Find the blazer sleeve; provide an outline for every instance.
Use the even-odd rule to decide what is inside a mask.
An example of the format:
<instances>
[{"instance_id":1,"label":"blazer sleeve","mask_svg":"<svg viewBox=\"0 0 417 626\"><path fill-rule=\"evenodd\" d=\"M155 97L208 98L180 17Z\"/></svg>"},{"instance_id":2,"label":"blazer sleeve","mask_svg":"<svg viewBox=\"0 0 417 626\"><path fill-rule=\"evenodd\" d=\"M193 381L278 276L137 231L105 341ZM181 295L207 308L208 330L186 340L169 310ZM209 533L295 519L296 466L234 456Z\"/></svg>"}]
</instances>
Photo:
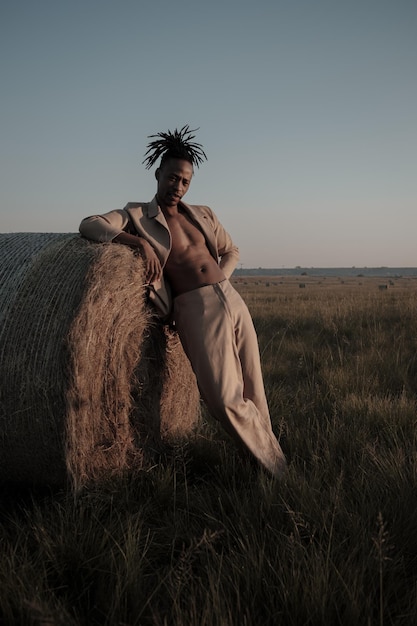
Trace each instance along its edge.
<instances>
[{"instance_id":1,"label":"blazer sleeve","mask_svg":"<svg viewBox=\"0 0 417 626\"><path fill-rule=\"evenodd\" d=\"M126 210L122 209L123 210L114 210L104 214L90 216L83 219L79 227L79 232L86 238L102 243L112 241L115 237L128 228L129 222L129 216Z\"/></svg>"},{"instance_id":2,"label":"blazer sleeve","mask_svg":"<svg viewBox=\"0 0 417 626\"><path fill-rule=\"evenodd\" d=\"M211 217L215 235L218 253L220 258L219 265L228 279L230 278L239 260L239 249L233 242L231 237L222 225L214 212L210 208Z\"/></svg>"}]
</instances>

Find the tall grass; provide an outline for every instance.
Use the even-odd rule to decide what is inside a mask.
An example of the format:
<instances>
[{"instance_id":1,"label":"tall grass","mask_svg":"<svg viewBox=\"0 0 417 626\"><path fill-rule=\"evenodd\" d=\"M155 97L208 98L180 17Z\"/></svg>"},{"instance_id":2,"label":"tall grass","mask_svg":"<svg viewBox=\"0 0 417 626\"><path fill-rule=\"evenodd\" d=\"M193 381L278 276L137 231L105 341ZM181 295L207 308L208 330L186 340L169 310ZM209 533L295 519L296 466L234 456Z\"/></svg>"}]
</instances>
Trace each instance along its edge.
<instances>
[{"instance_id":1,"label":"tall grass","mask_svg":"<svg viewBox=\"0 0 417 626\"><path fill-rule=\"evenodd\" d=\"M384 291L374 282L328 283L304 279L305 289L289 282L272 285L239 282L237 286L248 302L257 328L273 424L290 462L287 480L282 484L244 464L225 435L208 421L193 439L168 450L158 464L144 472L82 492L75 498L67 493L2 492L0 586L0 613L3 624L69 625L194 625L198 626L344 624L384 625L417 624L417 490L416 486L417 284L403 281Z\"/></svg>"}]
</instances>

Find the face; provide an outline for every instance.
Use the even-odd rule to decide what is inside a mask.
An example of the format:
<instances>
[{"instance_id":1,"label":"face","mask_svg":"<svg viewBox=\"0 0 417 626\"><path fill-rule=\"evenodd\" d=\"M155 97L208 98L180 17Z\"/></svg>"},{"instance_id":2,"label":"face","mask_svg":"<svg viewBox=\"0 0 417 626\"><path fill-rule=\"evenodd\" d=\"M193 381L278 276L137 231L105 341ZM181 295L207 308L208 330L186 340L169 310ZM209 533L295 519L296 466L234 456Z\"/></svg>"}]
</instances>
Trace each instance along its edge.
<instances>
[{"instance_id":1,"label":"face","mask_svg":"<svg viewBox=\"0 0 417 626\"><path fill-rule=\"evenodd\" d=\"M168 207L175 207L188 190L193 174L193 168L191 163L185 160L179 159L170 159L157 169L155 175L158 182L157 189L157 194L158 202L161 208Z\"/></svg>"}]
</instances>

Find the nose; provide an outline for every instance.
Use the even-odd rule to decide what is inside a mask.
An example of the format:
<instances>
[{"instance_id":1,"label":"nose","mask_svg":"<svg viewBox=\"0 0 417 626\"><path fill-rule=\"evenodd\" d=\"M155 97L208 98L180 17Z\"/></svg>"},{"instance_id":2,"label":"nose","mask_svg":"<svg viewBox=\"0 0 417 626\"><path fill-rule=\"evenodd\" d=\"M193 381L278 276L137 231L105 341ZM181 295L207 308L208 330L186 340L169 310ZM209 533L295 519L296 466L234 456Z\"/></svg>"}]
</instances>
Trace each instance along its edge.
<instances>
[{"instance_id":1,"label":"nose","mask_svg":"<svg viewBox=\"0 0 417 626\"><path fill-rule=\"evenodd\" d=\"M183 186L181 182L180 181L176 181L174 184L173 188L176 194L181 195L183 191Z\"/></svg>"}]
</instances>

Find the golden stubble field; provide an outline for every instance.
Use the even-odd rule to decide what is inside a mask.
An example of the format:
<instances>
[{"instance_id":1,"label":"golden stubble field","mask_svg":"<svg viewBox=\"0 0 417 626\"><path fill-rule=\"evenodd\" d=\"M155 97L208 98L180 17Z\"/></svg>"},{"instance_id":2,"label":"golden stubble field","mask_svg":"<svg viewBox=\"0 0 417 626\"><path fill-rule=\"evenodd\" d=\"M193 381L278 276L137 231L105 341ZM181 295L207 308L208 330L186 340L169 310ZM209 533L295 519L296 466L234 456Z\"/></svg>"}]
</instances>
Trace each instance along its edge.
<instances>
[{"instance_id":1,"label":"golden stubble field","mask_svg":"<svg viewBox=\"0 0 417 626\"><path fill-rule=\"evenodd\" d=\"M276 416L283 415L283 406L292 399L293 404L302 397L301 412L308 404L318 410L315 402L332 399L335 411L350 405L369 405L381 403L395 411L401 402L414 406L417 389L417 277L388 279L361 277L340 278L300 276L296 277L237 278L233 283L249 306L257 329L267 388L272 406L276 399L279 406Z\"/></svg>"},{"instance_id":2,"label":"golden stubble field","mask_svg":"<svg viewBox=\"0 0 417 626\"><path fill-rule=\"evenodd\" d=\"M325 298L330 297L331 300L348 297L350 295L360 298L374 295L379 291L389 291L391 295L400 293L404 295L414 293L417 289L417 276L401 277L380 277L352 276L341 277L335 276L312 276L308 275L280 276L252 276L236 278L232 277L232 282L250 305L253 297L256 300L267 300L271 297L298 297L301 301L312 296L317 300L321 297ZM299 291L304 289L308 291Z\"/></svg>"}]
</instances>

